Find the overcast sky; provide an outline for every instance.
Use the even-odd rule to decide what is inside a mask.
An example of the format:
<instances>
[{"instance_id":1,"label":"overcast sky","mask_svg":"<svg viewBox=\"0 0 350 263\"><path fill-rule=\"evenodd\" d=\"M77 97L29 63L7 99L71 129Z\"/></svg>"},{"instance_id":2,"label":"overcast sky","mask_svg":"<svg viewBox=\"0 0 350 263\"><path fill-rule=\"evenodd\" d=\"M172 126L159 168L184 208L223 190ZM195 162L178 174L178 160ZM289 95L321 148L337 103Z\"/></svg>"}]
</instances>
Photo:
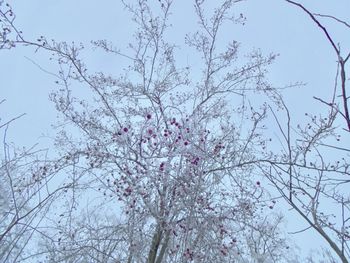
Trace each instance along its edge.
<instances>
[{"instance_id":1,"label":"overcast sky","mask_svg":"<svg viewBox=\"0 0 350 263\"><path fill-rule=\"evenodd\" d=\"M242 12L248 19L244 27L225 28L224 34L242 43L244 49L260 48L266 54L272 52L281 54L270 69L269 79L273 85L280 87L297 82L302 82L306 84L303 88L287 90L284 95L290 107L302 117L305 111L316 110L325 111L324 106L312 99L313 94L326 99L330 98L336 70L336 56L320 29L299 9L280 0L249 0L240 4L235 11L237 15ZM10 1L17 16L16 24L28 39L35 39L41 35L61 41L71 41L89 43L90 40L105 39L112 41L122 49L130 38L133 27L129 17L116 0L87 1L83 0L38 0L24 1ZM22 48L15 50L0 52L0 99L6 99L6 103L0 105L1 119L6 120L26 112L26 115L11 125L8 139L20 146L30 146L37 142L44 147L48 141L42 135L54 136L50 125L54 124L56 114L52 104L48 99L49 92L55 88L55 78L39 69L32 61L49 70L55 70L54 66L49 63L45 54L35 54L31 48ZM316 13L329 14L350 22L350 0L318 1L298 1ZM171 37L183 40L183 35L192 29L187 26L194 14L189 0L176 0L173 21L175 33ZM322 18L336 42L340 42L344 54L350 51L350 29ZM296 239L300 246L312 248L313 244L317 246L317 236L308 233ZM91 59L97 69L112 68L117 60L95 57ZM288 230L297 232L299 226L293 219L289 219ZM184 54L184 60L189 54Z\"/></svg>"}]
</instances>

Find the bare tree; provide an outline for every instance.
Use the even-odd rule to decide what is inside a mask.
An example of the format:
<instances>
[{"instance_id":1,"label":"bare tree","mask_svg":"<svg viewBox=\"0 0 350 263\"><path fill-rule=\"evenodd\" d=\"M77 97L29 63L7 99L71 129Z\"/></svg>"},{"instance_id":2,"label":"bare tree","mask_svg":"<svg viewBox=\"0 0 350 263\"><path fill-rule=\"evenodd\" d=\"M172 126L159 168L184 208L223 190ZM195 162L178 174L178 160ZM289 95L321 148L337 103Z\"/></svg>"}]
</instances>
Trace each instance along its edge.
<instances>
[{"instance_id":1,"label":"bare tree","mask_svg":"<svg viewBox=\"0 0 350 263\"><path fill-rule=\"evenodd\" d=\"M346 78L345 67L350 55L342 56L340 46L336 44L327 29L318 19L322 17L330 18L348 27L348 23L329 15L314 14L302 5L293 1L285 1L303 10L321 30L337 55L338 63L338 71L330 103L316 96L314 98L330 106L329 111L323 115L319 113L306 113L307 125L302 125L300 119L296 120L296 116L290 113L288 107L281 96L279 100L282 106L282 111L277 111L270 107L281 135L281 143L283 147L280 154L274 150L266 161L267 165L260 164L263 172L287 202L307 223L308 227L300 232L314 229L328 243L330 250L325 252L330 262L349 262L350 253L349 246L349 222L350 216L349 205L350 197L347 189L349 184L349 155L350 149L345 144L340 145L342 131L336 124L335 120L338 115L343 117L347 126L346 131L349 131L348 97L346 93ZM338 104L342 104L342 111ZM338 103L338 98L342 99ZM342 140L347 141L347 137Z\"/></svg>"},{"instance_id":2,"label":"bare tree","mask_svg":"<svg viewBox=\"0 0 350 263\"><path fill-rule=\"evenodd\" d=\"M283 139L283 147L281 155L271 154L271 158L267 161L268 165L261 166L266 176L292 208L305 220L309 226L304 231L313 228L322 236L332 249L343 262L348 262L349 250L349 197L347 189L349 173L348 167L349 167L348 157L349 149L334 146L333 142L338 139L335 128L333 125L335 115L330 115L326 117L316 116L309 114L310 121L304 128L301 125L293 126L294 120L290 117L286 107L285 116L275 114L276 119ZM282 121L282 119L287 119L287 121Z\"/></svg>"},{"instance_id":3,"label":"bare tree","mask_svg":"<svg viewBox=\"0 0 350 263\"><path fill-rule=\"evenodd\" d=\"M35 146L28 149L19 149L7 141L7 134L9 126L12 122L20 117L19 116L0 124L3 132L2 148L0 170L0 258L1 262L17 262L23 259L27 252L27 246L39 231L39 226L45 215L45 212L49 207L53 198L58 194L61 188L58 188L53 190L49 189L50 183L54 176L60 169L57 162L55 166L46 158L42 159L45 155L46 150L36 150Z\"/></svg>"}]
</instances>

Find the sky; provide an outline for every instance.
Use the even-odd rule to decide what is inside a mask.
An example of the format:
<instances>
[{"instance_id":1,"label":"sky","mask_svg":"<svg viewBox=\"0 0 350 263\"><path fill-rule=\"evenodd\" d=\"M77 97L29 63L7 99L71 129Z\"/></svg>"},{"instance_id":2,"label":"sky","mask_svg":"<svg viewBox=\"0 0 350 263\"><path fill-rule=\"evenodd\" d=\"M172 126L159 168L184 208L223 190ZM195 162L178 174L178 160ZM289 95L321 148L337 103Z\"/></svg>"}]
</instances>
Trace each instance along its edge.
<instances>
[{"instance_id":1,"label":"sky","mask_svg":"<svg viewBox=\"0 0 350 263\"><path fill-rule=\"evenodd\" d=\"M324 35L305 13L282 0L250 0L241 2L235 11L236 15L243 13L247 20L244 26L226 28L222 33L225 37L234 39L240 42L244 50L259 48L267 54L271 52L280 54L270 69L269 78L273 86L280 87L297 82L306 83L302 88L286 90L284 95L290 108L294 111L295 121L302 117L306 111L313 110L324 112L325 107L311 97L315 95L325 99L330 97L336 71L336 56ZM8 131L8 140L19 146L29 147L37 142L41 148L49 145L54 135L51 125L55 124L56 113L52 103L48 99L48 95L55 87L55 78L39 69L37 64L49 71L55 72L55 66L48 61L46 53L34 53L33 48L21 47L16 50L0 51L0 100L6 98L6 102L0 105L0 116L3 122L23 113L27 114L11 125ZM89 43L90 40L104 39L111 40L123 49L131 38L131 33L134 28L127 13L122 9L119 1L111 0L92 1L80 0L39 0L23 1L10 1L16 15L16 25L23 31L26 38L35 39L41 35L60 41L71 41ZM350 0L320 1L304 0L300 2L313 12L332 15L349 22ZM184 34L190 30L187 22L194 17L189 0L176 0L173 14L174 40L182 41ZM344 54L350 52L350 30L327 19L322 19L336 43L340 43ZM111 58L92 56L89 61L95 68L100 70L118 68L118 60ZM295 238L300 247L316 248L320 244L316 235L307 233ZM289 217L288 231L296 231L303 225ZM189 54L183 54L183 60L188 59Z\"/></svg>"}]
</instances>

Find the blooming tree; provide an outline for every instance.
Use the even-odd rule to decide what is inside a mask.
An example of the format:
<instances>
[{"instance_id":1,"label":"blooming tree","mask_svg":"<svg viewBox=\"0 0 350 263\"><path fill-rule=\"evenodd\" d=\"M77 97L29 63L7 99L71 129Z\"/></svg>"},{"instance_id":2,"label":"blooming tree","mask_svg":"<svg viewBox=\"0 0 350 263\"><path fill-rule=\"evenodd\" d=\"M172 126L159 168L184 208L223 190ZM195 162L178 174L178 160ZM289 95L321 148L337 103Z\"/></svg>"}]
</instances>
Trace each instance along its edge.
<instances>
[{"instance_id":1,"label":"blooming tree","mask_svg":"<svg viewBox=\"0 0 350 263\"><path fill-rule=\"evenodd\" d=\"M176 59L177 47L166 40L166 32L171 29L168 21L172 4L171 0L149 3L145 0L123 1L124 7L130 12L137 27L134 41L124 53L105 40L92 41L94 47L129 60L129 66L118 76L101 72L91 72L83 60L84 46L47 40L44 36L30 42L14 27L11 8L2 12L3 30L1 41L4 49L20 44L28 45L49 52L60 67L57 82L60 88L50 95L63 119L55 144L61 153L60 167L69 165L70 170L62 174L63 193L45 214L45 229L41 231L41 248L26 258L44 257L47 262L216 262L288 262L288 246L278 230L280 218L271 213L275 203L265 191L257 177L260 159L265 156L266 142L263 136L267 105L254 98L261 96L277 98L275 92L265 80L266 67L274 60L274 55L266 56L255 50L242 58L239 54L239 43L233 40L224 47L220 42L220 28L227 23L241 24L244 20L244 16L232 17L232 10L240 0L223 0L208 18L207 1L194 0L194 11L198 19L199 31L186 35L186 43L200 66L198 70L187 65L183 66ZM73 84L87 88L83 98Z\"/></svg>"}]
</instances>

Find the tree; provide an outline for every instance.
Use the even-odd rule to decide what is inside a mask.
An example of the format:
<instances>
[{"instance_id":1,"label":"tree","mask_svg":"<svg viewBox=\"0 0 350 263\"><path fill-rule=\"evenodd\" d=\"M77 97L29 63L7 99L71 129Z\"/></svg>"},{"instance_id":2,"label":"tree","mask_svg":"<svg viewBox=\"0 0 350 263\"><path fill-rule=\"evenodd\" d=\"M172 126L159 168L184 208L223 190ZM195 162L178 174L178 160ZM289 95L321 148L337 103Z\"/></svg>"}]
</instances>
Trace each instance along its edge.
<instances>
[{"instance_id":1,"label":"tree","mask_svg":"<svg viewBox=\"0 0 350 263\"><path fill-rule=\"evenodd\" d=\"M349 215L349 195L347 189L349 182L349 147L339 144L339 141L346 139L349 128L348 96L346 92L346 74L345 70L350 54L342 56L340 46L336 44L325 26L317 18L327 17L349 27L347 23L333 16L312 13L305 6L293 1L285 0L290 4L296 6L309 16L325 35L327 40L336 54L338 62L337 76L330 100L321 99L317 95L313 97L329 107L329 111L325 114L315 113L306 113L307 125L294 124L299 121L290 112L287 105L281 97L283 113L278 113L272 110L281 135L283 149L281 149L282 154L271 153L272 158L267 161L268 165L262 165L262 171L291 207L304 219L308 226L304 231L312 228L328 243L330 250L324 252L325 256L329 258L327 262L349 262L350 255L349 244ZM339 115L345 120L346 129L339 128L336 120ZM341 133L345 138L341 140Z\"/></svg>"},{"instance_id":2,"label":"tree","mask_svg":"<svg viewBox=\"0 0 350 263\"><path fill-rule=\"evenodd\" d=\"M2 148L0 170L0 260L3 262L17 262L23 259L27 252L27 246L40 230L38 228L51 204L53 199L57 196L63 188L58 188L53 190L49 190L50 184L56 174L62 167L58 167L59 161L53 165L45 156L45 150L37 150L34 146L28 149L19 149L7 141L7 133L11 123L24 115L20 115L10 120L0 124L0 128L3 132ZM5 103L3 99L0 104Z\"/></svg>"},{"instance_id":3,"label":"tree","mask_svg":"<svg viewBox=\"0 0 350 263\"><path fill-rule=\"evenodd\" d=\"M69 172L63 173L64 179L60 186L66 190L54 204L55 210L45 214L45 226L51 228L42 231L41 249L25 259L43 256L47 262L188 262L254 262L289 261L288 248L276 225L281 220L269 211L275 205L258 180L256 169L265 153L267 141L263 136L264 123L268 107L264 102L254 101L256 95L276 98L276 92L265 80L266 67L275 59L274 55L265 56L256 50L242 58L238 56L239 44L234 40L225 47L219 44L221 27L228 22L241 23L244 18L231 16L231 10L240 0L223 0L208 19L205 1L193 1L199 25L198 31L185 37L187 45L198 53L201 67L199 79L195 70L176 61L176 46L166 41L166 32L169 28L168 20L172 4L170 0L150 4L145 0L134 2L123 1L124 7L131 13L138 28L133 42L125 54L104 40L93 41L95 47L129 60L130 66L118 77L101 72L91 73L80 55L85 46L53 41L41 37L35 41L26 40L15 26L11 8L1 12L3 27L1 42L3 48L12 48L19 44L50 52L59 65L58 80L59 90L51 95L64 124L57 138L57 146L60 150L62 162L72 168ZM86 98L81 98L72 87L72 83L83 86L91 91Z\"/></svg>"}]
</instances>

